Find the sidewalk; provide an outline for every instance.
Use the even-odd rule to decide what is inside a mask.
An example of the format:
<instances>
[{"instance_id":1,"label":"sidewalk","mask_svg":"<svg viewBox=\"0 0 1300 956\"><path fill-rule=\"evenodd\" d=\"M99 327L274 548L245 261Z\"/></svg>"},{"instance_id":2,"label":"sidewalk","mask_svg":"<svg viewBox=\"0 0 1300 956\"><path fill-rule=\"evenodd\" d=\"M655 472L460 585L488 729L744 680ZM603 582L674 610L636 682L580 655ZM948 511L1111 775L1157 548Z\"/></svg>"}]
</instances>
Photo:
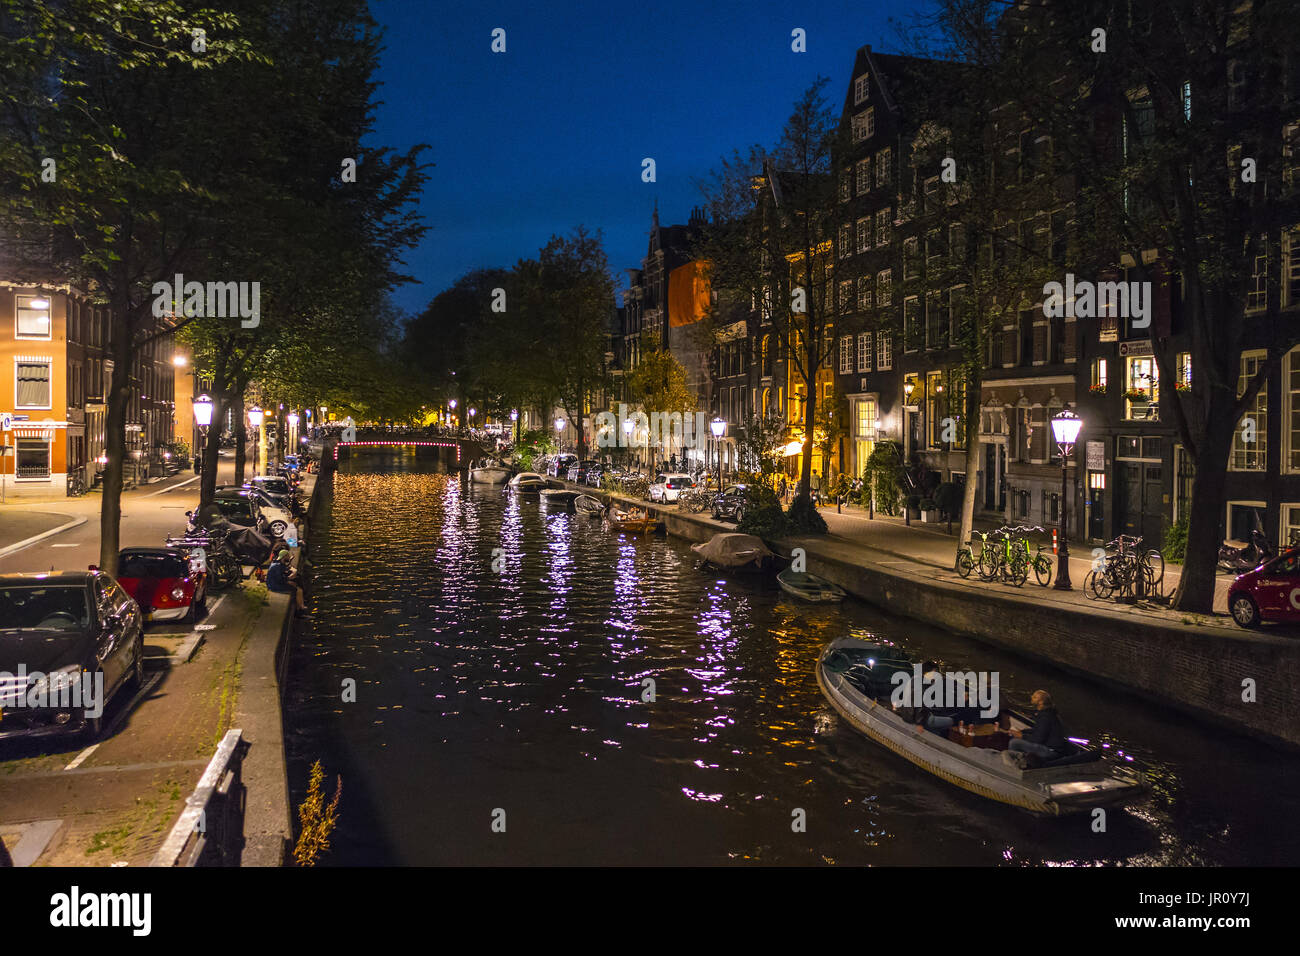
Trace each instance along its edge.
<instances>
[{"instance_id":1,"label":"sidewalk","mask_svg":"<svg viewBox=\"0 0 1300 956\"><path fill-rule=\"evenodd\" d=\"M953 522L953 534L947 534L947 523L927 524L914 520L909 527L902 518L877 515L873 520L864 508L845 505L842 513L837 513L833 504L819 509L833 536L869 547L876 551L950 571L953 567L958 544L959 522ZM1071 542L1069 565L1071 581L1075 591L1080 593L1086 576L1092 569L1094 560L1104 552L1090 544ZM1221 574L1217 576L1213 608L1216 614L1227 614L1227 592L1234 576ZM1181 565L1167 563L1161 589L1166 598L1176 590L1181 574ZM1030 536L1031 551L1041 542L1050 554L1051 534L1049 529L1045 534ZM1002 525L976 520L976 530L987 531ZM1116 605L1116 601L1095 602L1084 599L1088 605ZM1051 554L1053 565L1053 585L1056 578L1057 555ZM1038 589L1032 578L1023 589ZM1053 590L1055 596L1063 593Z\"/></svg>"}]
</instances>

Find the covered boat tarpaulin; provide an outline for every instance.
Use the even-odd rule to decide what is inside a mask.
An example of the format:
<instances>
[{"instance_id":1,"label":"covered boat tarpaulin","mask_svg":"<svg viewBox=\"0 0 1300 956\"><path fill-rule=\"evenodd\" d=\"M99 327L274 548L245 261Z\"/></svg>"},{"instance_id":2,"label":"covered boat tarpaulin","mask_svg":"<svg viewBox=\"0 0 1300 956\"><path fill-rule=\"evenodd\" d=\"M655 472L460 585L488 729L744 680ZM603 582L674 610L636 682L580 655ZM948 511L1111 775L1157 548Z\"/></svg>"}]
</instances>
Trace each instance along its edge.
<instances>
[{"instance_id":1,"label":"covered boat tarpaulin","mask_svg":"<svg viewBox=\"0 0 1300 956\"><path fill-rule=\"evenodd\" d=\"M730 568L740 567L752 563L761 564L770 559L773 555L761 538L753 535L734 533L720 533L715 535L706 543L692 544L692 550L698 555L716 566Z\"/></svg>"},{"instance_id":2,"label":"covered boat tarpaulin","mask_svg":"<svg viewBox=\"0 0 1300 956\"><path fill-rule=\"evenodd\" d=\"M242 563L262 565L271 557L272 542L257 531L251 528L237 530L228 536L227 542L231 550Z\"/></svg>"}]
</instances>

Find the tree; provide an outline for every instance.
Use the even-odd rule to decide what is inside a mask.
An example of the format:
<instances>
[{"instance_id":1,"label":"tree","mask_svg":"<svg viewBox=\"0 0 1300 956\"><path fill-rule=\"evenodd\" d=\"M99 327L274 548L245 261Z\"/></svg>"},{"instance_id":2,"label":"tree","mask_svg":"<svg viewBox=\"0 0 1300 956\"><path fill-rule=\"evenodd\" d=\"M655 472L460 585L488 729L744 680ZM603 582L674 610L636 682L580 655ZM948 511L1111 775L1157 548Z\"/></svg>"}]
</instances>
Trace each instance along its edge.
<instances>
[{"instance_id":1,"label":"tree","mask_svg":"<svg viewBox=\"0 0 1300 956\"><path fill-rule=\"evenodd\" d=\"M680 414L683 419L697 410L697 397L687 384L685 369L671 352L662 348L659 336L652 330L647 329L641 334L641 360L627 376L627 387L630 400L639 404L647 417L655 412L668 415ZM697 431L691 432L697 440L702 437ZM667 453L676 453L670 448L664 448Z\"/></svg>"},{"instance_id":2,"label":"tree","mask_svg":"<svg viewBox=\"0 0 1300 956\"><path fill-rule=\"evenodd\" d=\"M783 446L783 440L787 427L784 417L772 414L750 414L744 420L737 446L740 469L760 474L765 477L776 473L779 469Z\"/></svg>"},{"instance_id":3,"label":"tree","mask_svg":"<svg viewBox=\"0 0 1300 956\"><path fill-rule=\"evenodd\" d=\"M592 396L606 385L605 353L608 347L610 320L614 310L614 290L600 232L592 233L580 225L567 237L553 236L534 261L524 261L515 266L522 302L521 318L533 329L531 337L548 368L547 379L558 403L578 437L578 455L583 458L587 453L584 419Z\"/></svg>"},{"instance_id":4,"label":"tree","mask_svg":"<svg viewBox=\"0 0 1300 956\"><path fill-rule=\"evenodd\" d=\"M698 247L700 258L708 261L710 281L721 297L754 302L764 324L770 324L804 392L802 431L804 446L798 496L807 506L818 403L818 372L828 365L833 344L832 311L835 187L832 158L841 141L840 119L828 109L824 94L827 78L818 78L799 98L776 145L768 150L756 145L725 159L703 187L709 218Z\"/></svg>"}]
</instances>

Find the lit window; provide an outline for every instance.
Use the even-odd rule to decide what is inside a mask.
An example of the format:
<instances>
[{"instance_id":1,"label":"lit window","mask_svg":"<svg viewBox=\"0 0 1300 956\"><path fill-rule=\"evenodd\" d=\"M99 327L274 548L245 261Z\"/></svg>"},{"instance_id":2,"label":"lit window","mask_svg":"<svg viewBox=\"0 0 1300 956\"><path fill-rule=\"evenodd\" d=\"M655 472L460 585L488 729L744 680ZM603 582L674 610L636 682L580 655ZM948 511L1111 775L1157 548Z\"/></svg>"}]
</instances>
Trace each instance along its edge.
<instances>
[{"instance_id":1,"label":"lit window","mask_svg":"<svg viewBox=\"0 0 1300 956\"><path fill-rule=\"evenodd\" d=\"M860 332L857 339L857 371L861 373L871 371L872 351L872 332Z\"/></svg>"},{"instance_id":2,"label":"lit window","mask_svg":"<svg viewBox=\"0 0 1300 956\"><path fill-rule=\"evenodd\" d=\"M47 297L20 295L16 297L16 336L20 337L51 338L50 302ZM39 308L35 307L36 302L40 304Z\"/></svg>"},{"instance_id":3,"label":"lit window","mask_svg":"<svg viewBox=\"0 0 1300 956\"><path fill-rule=\"evenodd\" d=\"M869 81L869 74L862 74L854 80L854 102L857 106L868 99L870 86Z\"/></svg>"}]
</instances>

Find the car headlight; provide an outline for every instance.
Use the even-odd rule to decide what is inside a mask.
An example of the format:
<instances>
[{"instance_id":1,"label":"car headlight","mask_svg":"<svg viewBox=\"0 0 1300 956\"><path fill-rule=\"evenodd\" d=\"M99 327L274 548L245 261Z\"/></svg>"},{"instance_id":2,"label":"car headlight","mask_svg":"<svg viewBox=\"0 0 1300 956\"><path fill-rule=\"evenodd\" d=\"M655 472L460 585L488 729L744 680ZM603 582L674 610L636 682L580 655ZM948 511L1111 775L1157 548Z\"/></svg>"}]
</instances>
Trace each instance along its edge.
<instances>
[{"instance_id":1,"label":"car headlight","mask_svg":"<svg viewBox=\"0 0 1300 956\"><path fill-rule=\"evenodd\" d=\"M31 683L31 689L42 695L56 695L72 687L80 681L83 673L81 665L69 665L34 679Z\"/></svg>"}]
</instances>

